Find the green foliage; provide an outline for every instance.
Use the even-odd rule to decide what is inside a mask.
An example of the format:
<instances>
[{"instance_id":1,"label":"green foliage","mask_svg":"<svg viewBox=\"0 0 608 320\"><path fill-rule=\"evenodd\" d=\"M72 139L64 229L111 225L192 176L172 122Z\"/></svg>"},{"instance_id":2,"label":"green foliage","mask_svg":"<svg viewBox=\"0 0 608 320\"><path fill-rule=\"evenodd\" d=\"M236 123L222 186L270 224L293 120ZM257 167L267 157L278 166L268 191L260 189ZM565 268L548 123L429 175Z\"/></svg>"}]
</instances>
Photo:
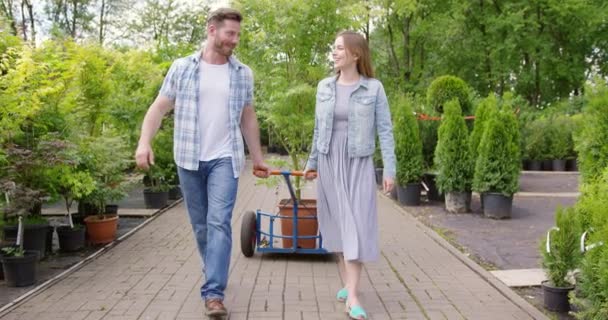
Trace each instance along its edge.
<instances>
[{"instance_id":1,"label":"green foliage","mask_svg":"<svg viewBox=\"0 0 608 320\"><path fill-rule=\"evenodd\" d=\"M564 115L553 117L550 122L551 126L549 131L544 134L548 136L549 144L549 153L553 159L565 159L572 156L574 153L574 145L573 138L574 124L570 116Z\"/></svg>"},{"instance_id":2,"label":"green foliage","mask_svg":"<svg viewBox=\"0 0 608 320\"><path fill-rule=\"evenodd\" d=\"M576 315L577 319L591 320L605 318L608 313L608 246L608 213L606 209L608 205L608 166L598 179L581 185L581 194L575 206L577 219L577 224L582 231L587 231L588 235L585 245L592 247L586 251L580 265L581 272L577 281L578 297L572 302L578 306Z\"/></svg>"},{"instance_id":3,"label":"green foliage","mask_svg":"<svg viewBox=\"0 0 608 320\"><path fill-rule=\"evenodd\" d=\"M548 131L549 133L550 121L546 118L539 118L539 119L526 122L522 131L522 135L524 138L524 150L523 154L527 159L534 160L544 160L550 158L550 145Z\"/></svg>"},{"instance_id":4,"label":"green foliage","mask_svg":"<svg viewBox=\"0 0 608 320\"><path fill-rule=\"evenodd\" d=\"M457 77L449 75L445 75L437 78L431 83L427 90L427 103L431 106L438 112L443 112L446 103L453 99L457 99L461 107L462 114L467 115L472 111L471 90L465 81Z\"/></svg>"},{"instance_id":5,"label":"green foliage","mask_svg":"<svg viewBox=\"0 0 608 320\"><path fill-rule=\"evenodd\" d=\"M154 160L155 164L145 173L150 183L150 190L155 192L162 191L167 191L173 187L177 179L177 168L173 159L173 134L172 119L167 118L163 122L163 126L156 136L153 142Z\"/></svg>"},{"instance_id":6,"label":"green foliage","mask_svg":"<svg viewBox=\"0 0 608 320\"><path fill-rule=\"evenodd\" d=\"M293 87L285 92L277 92L269 108L263 112L273 133L278 137L279 143L287 150L290 160L291 170L303 170L307 156L311 148L312 136L314 126L315 90L312 86L305 84L301 84ZM299 199L302 181L301 177L295 177L295 187Z\"/></svg>"},{"instance_id":7,"label":"green foliage","mask_svg":"<svg viewBox=\"0 0 608 320\"><path fill-rule=\"evenodd\" d=\"M23 257L25 254L25 252L23 248L19 247L4 247L6 248L2 248L2 255L9 257Z\"/></svg>"},{"instance_id":8,"label":"green foliage","mask_svg":"<svg viewBox=\"0 0 608 320\"><path fill-rule=\"evenodd\" d=\"M437 181L437 186L442 193L453 192L463 192L470 191L473 175L473 165L469 151L469 132L462 114L457 100L453 100L445 104L444 109L444 113L438 133L438 143L435 152L435 164L438 172Z\"/></svg>"},{"instance_id":9,"label":"green foliage","mask_svg":"<svg viewBox=\"0 0 608 320\"><path fill-rule=\"evenodd\" d=\"M599 80L594 83L594 87L588 87L589 98L588 103L584 108L582 121L584 124L579 134L575 137L576 141L575 148L578 154L579 169L584 182L589 182L598 177L602 170L608 166L608 86L603 80Z\"/></svg>"},{"instance_id":10,"label":"green foliage","mask_svg":"<svg viewBox=\"0 0 608 320\"><path fill-rule=\"evenodd\" d=\"M577 266L580 260L579 239L580 233L577 227L576 220L576 211L572 208L558 208L555 217L556 221L555 230L550 231L549 252L546 251L546 243L548 239L544 238L540 245L540 249L542 256L542 264L552 285L559 287L567 287L572 285L566 278L568 272L574 270Z\"/></svg>"},{"instance_id":11,"label":"green foliage","mask_svg":"<svg viewBox=\"0 0 608 320\"><path fill-rule=\"evenodd\" d=\"M95 189L87 196L80 199L84 202L95 205L100 213L104 212L105 206L108 202L118 200L125 196L128 183L125 175L125 171L131 164L131 150L129 150L124 138L106 131L103 135L96 137L84 137L80 145L79 153L84 156L78 170L83 170L89 172L95 181Z\"/></svg>"},{"instance_id":12,"label":"green foliage","mask_svg":"<svg viewBox=\"0 0 608 320\"><path fill-rule=\"evenodd\" d=\"M400 185L404 186L410 183L415 183L420 182L424 169L422 149L422 144L420 140L420 132L417 121L412 110L412 102L411 98L403 95L399 95L394 103L390 103L395 111L393 114L393 120L395 144L395 150L397 161L397 181Z\"/></svg>"},{"instance_id":13,"label":"green foliage","mask_svg":"<svg viewBox=\"0 0 608 320\"><path fill-rule=\"evenodd\" d=\"M499 112L493 112L485 127L478 150L478 154L475 164L475 170L473 184L473 189L479 193L490 192L494 192L501 193L506 196L511 196L519 189L519 178L521 162L520 153L519 130L517 120L508 105L502 108Z\"/></svg>"},{"instance_id":14,"label":"green foliage","mask_svg":"<svg viewBox=\"0 0 608 320\"><path fill-rule=\"evenodd\" d=\"M495 95L491 94L486 98L479 103L476 108L474 124L473 130L470 137L470 153L472 161L476 161L478 153L478 149L484 133L486 126L487 122L492 118L494 113L498 111L497 106L498 103Z\"/></svg>"}]
</instances>

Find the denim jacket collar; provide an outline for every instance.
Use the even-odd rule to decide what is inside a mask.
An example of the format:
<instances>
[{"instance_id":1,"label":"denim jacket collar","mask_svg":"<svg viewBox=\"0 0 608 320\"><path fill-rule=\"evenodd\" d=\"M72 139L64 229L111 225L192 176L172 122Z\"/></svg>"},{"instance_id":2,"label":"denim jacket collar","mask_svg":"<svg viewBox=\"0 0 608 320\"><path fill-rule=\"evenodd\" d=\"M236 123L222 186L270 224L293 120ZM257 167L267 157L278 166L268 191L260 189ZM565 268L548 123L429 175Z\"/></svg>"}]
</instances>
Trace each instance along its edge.
<instances>
[{"instance_id":1,"label":"denim jacket collar","mask_svg":"<svg viewBox=\"0 0 608 320\"><path fill-rule=\"evenodd\" d=\"M363 75L360 75L360 78L357 87L356 86L355 91L360 87L365 87L363 88L368 89L369 85L369 78ZM335 89L338 78L337 74L330 78L331 80L332 81L328 81L327 85L332 89L332 92L335 92Z\"/></svg>"}]
</instances>

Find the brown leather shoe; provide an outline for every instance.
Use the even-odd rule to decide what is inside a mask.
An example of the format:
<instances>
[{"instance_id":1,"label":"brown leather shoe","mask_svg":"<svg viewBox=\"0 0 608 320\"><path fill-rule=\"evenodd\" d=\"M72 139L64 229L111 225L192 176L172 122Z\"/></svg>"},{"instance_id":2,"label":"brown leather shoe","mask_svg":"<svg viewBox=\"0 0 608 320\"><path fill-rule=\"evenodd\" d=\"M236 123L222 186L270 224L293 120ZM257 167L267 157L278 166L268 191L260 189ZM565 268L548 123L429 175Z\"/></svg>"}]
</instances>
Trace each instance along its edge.
<instances>
[{"instance_id":1,"label":"brown leather shoe","mask_svg":"<svg viewBox=\"0 0 608 320\"><path fill-rule=\"evenodd\" d=\"M227 315L227 310L223 304L222 300L218 299L210 299L205 301L206 311L206 315L211 317L212 316L214 317L219 316L223 316Z\"/></svg>"}]
</instances>

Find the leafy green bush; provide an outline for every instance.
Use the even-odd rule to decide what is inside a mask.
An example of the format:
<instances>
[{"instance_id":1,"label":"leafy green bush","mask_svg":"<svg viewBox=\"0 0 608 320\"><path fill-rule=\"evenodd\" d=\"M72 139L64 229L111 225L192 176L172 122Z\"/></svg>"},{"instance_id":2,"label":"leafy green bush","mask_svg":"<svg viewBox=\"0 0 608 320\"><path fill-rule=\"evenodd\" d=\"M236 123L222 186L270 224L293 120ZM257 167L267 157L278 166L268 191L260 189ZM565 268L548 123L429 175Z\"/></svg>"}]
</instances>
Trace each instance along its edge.
<instances>
[{"instance_id":1,"label":"leafy green bush","mask_svg":"<svg viewBox=\"0 0 608 320\"><path fill-rule=\"evenodd\" d=\"M525 123L522 131L523 141L524 151L523 153L524 157L530 160L544 160L550 158L550 149L549 151L550 144L548 134L550 124L548 120L549 119L542 118L534 120Z\"/></svg>"},{"instance_id":2,"label":"leafy green bush","mask_svg":"<svg viewBox=\"0 0 608 320\"><path fill-rule=\"evenodd\" d=\"M549 153L553 159L565 159L572 155L574 147L573 136L574 124L570 117L566 115L560 115L550 120L550 130L544 133L548 137L549 143Z\"/></svg>"},{"instance_id":3,"label":"leafy green bush","mask_svg":"<svg viewBox=\"0 0 608 320\"><path fill-rule=\"evenodd\" d=\"M474 124L473 130L470 137L470 151L471 159L475 162L477 158L478 151L479 145L483 136L486 124L495 112L497 112L497 100L495 95L491 94L486 98L479 103L476 108Z\"/></svg>"},{"instance_id":4,"label":"leafy green bush","mask_svg":"<svg viewBox=\"0 0 608 320\"><path fill-rule=\"evenodd\" d=\"M400 185L404 186L410 183L415 183L420 182L424 169L422 147L418 123L413 113L412 106L412 101L409 97L401 95L397 99L393 104L395 109L394 116L395 151L397 160L397 180Z\"/></svg>"},{"instance_id":5,"label":"leafy green bush","mask_svg":"<svg viewBox=\"0 0 608 320\"><path fill-rule=\"evenodd\" d=\"M494 113L485 126L485 128L478 151L478 157L475 164L475 170L473 184L473 189L479 193L490 192L494 192L501 193L506 196L510 196L516 192L519 186L518 182L520 170L519 130L516 117L508 106L503 106L503 109Z\"/></svg>"},{"instance_id":6,"label":"leafy green bush","mask_svg":"<svg viewBox=\"0 0 608 320\"><path fill-rule=\"evenodd\" d=\"M608 206L608 166L600 178L590 183L583 183L581 187L581 196L575 205L578 223L580 230L589 232L585 245L597 245L585 252L580 265L581 270L577 281L578 297L572 302L579 307L575 317L586 320L605 319L608 315L608 245L608 211L605 210Z\"/></svg>"},{"instance_id":7,"label":"leafy green bush","mask_svg":"<svg viewBox=\"0 0 608 320\"><path fill-rule=\"evenodd\" d=\"M438 173L436 182L439 189L442 193L453 192L461 192L470 191L473 175L473 164L470 157L469 148L469 133L464 119L462 116L459 104L457 100L453 100L445 104L445 110L438 133L438 144L435 153L435 162Z\"/></svg>"},{"instance_id":8,"label":"leafy green bush","mask_svg":"<svg viewBox=\"0 0 608 320\"><path fill-rule=\"evenodd\" d=\"M172 119L167 118L163 122L163 127L158 132L153 142L154 162L156 163L145 173L150 182L150 190L156 192L163 191L167 191L173 187L176 181L177 169L173 157L173 138Z\"/></svg>"},{"instance_id":9,"label":"leafy green bush","mask_svg":"<svg viewBox=\"0 0 608 320\"><path fill-rule=\"evenodd\" d=\"M444 105L449 101L453 99L457 99L461 107L462 114L467 115L471 113L472 109L471 94L471 90L465 81L457 77L449 75L445 75L437 78L431 83L427 90L427 103L438 112L442 113L444 110Z\"/></svg>"},{"instance_id":10,"label":"leafy green bush","mask_svg":"<svg viewBox=\"0 0 608 320\"><path fill-rule=\"evenodd\" d=\"M291 170L303 170L308 153L311 149L312 135L314 130L315 102L315 88L307 84L299 84L284 92L278 92L267 109L262 112L270 126L270 130L275 134L279 141L279 144L287 150L290 161ZM300 177L294 177L294 187L298 198L300 198L303 179Z\"/></svg>"},{"instance_id":11,"label":"leafy green bush","mask_svg":"<svg viewBox=\"0 0 608 320\"><path fill-rule=\"evenodd\" d=\"M545 237L540 245L540 249L542 256L542 264L548 278L553 286L560 287L567 287L572 285L566 278L568 272L574 270L577 266L580 260L579 239L580 234L576 222L576 211L572 208L558 208L556 215L556 229L550 231L550 239L548 247L549 253L547 249L547 240Z\"/></svg>"},{"instance_id":12,"label":"leafy green bush","mask_svg":"<svg viewBox=\"0 0 608 320\"><path fill-rule=\"evenodd\" d=\"M588 182L598 177L604 168L608 166L608 86L602 81L597 82L593 88L588 88L587 92L590 92L589 101L583 110L583 121L584 125L579 134L575 137L576 143L575 148L578 154L578 159L579 167L583 181Z\"/></svg>"}]
</instances>

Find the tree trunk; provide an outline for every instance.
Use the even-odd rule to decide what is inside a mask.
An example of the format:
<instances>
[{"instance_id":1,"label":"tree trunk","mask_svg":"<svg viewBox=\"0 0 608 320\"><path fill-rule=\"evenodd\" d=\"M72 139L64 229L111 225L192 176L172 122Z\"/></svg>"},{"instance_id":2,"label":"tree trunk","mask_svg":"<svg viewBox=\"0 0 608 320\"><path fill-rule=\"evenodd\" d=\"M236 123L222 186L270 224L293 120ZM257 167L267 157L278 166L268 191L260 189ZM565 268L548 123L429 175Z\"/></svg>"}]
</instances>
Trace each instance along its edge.
<instances>
[{"instance_id":1,"label":"tree trunk","mask_svg":"<svg viewBox=\"0 0 608 320\"><path fill-rule=\"evenodd\" d=\"M35 46L36 42L36 38L35 23L34 16L33 3L29 0L23 0L26 5L28 11L28 15L30 27L31 41L32 45Z\"/></svg>"},{"instance_id":2,"label":"tree trunk","mask_svg":"<svg viewBox=\"0 0 608 320\"><path fill-rule=\"evenodd\" d=\"M28 37L27 36L27 31L25 15L25 1L22 1L21 4L21 20L22 18L21 24L23 40L26 41L27 41Z\"/></svg>"},{"instance_id":3,"label":"tree trunk","mask_svg":"<svg viewBox=\"0 0 608 320\"><path fill-rule=\"evenodd\" d=\"M393 38L393 31L391 25L391 17L387 6L387 30L389 34L388 41L389 39L389 59L391 59L393 63L392 64L396 70L395 74L397 75L400 74L400 65L395 52Z\"/></svg>"},{"instance_id":4,"label":"tree trunk","mask_svg":"<svg viewBox=\"0 0 608 320\"><path fill-rule=\"evenodd\" d=\"M412 63L411 55L410 30L411 22L414 14L410 14L410 15L404 18L402 31L403 35L403 47L404 45L403 59L405 66L404 75L404 80L409 81L411 77Z\"/></svg>"},{"instance_id":5,"label":"tree trunk","mask_svg":"<svg viewBox=\"0 0 608 320\"><path fill-rule=\"evenodd\" d=\"M0 9L4 14L10 22L11 34L16 36L18 35L17 24L14 14L13 9L13 0L9 0L5 3L4 1L0 1Z\"/></svg>"},{"instance_id":6,"label":"tree trunk","mask_svg":"<svg viewBox=\"0 0 608 320\"><path fill-rule=\"evenodd\" d=\"M77 20L78 6L78 2L77 0L73 0L72 3L73 7L72 14L72 21L71 25L72 25L71 31L71 35L74 40L76 37L76 26Z\"/></svg>"},{"instance_id":7,"label":"tree trunk","mask_svg":"<svg viewBox=\"0 0 608 320\"><path fill-rule=\"evenodd\" d=\"M537 60L535 64L535 75L534 102L537 107L540 103L541 92L540 73L540 56L541 52L539 47L536 47L536 54L537 52L536 58ZM543 33L544 27L542 20L542 10L539 3L537 6L537 20L539 27L538 34L539 39Z\"/></svg>"},{"instance_id":8,"label":"tree trunk","mask_svg":"<svg viewBox=\"0 0 608 320\"><path fill-rule=\"evenodd\" d=\"M106 6L106 0L101 0L100 16L99 23L99 45L103 47L104 39L104 35L105 19L104 21Z\"/></svg>"}]
</instances>

